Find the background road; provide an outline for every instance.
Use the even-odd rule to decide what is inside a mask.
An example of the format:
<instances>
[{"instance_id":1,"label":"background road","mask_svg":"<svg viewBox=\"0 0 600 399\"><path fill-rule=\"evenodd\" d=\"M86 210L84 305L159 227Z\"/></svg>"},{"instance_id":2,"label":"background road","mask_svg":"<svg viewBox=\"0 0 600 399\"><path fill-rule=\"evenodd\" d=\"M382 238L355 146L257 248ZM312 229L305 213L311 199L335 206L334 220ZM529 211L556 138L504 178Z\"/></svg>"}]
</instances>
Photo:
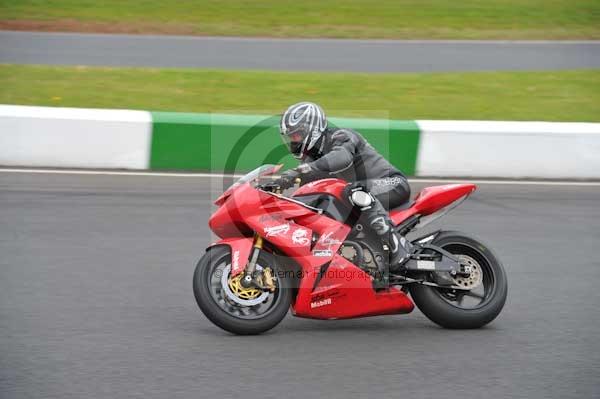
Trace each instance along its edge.
<instances>
[{"instance_id":1,"label":"background road","mask_svg":"<svg viewBox=\"0 0 600 399\"><path fill-rule=\"evenodd\" d=\"M600 329L600 259L597 255L600 234L598 230L600 187L499 185L484 185L472 198L443 220L445 226L471 232L491 244L506 265L509 281L509 297L503 313L487 328L471 331L447 331L432 324L418 311L406 316L380 317L343 321L315 321L287 317L279 327L260 337L235 337L216 328L200 312L193 298L191 277L196 262L210 238L206 225L212 197L209 178L56 175L0 173L0 398L268 398L347 397L466 398L591 398L600 396L600 355L597 336ZM413 183L415 191L424 184Z\"/></svg>"},{"instance_id":2,"label":"background road","mask_svg":"<svg viewBox=\"0 0 600 399\"><path fill-rule=\"evenodd\" d=\"M14 32L0 31L0 63L27 64L119 66L220 68L229 69L238 69L338 71L381 72L520 70L550 70L600 67L600 41L568 42L453 41L421 41L302 39L265 39L97 34Z\"/></svg>"}]
</instances>

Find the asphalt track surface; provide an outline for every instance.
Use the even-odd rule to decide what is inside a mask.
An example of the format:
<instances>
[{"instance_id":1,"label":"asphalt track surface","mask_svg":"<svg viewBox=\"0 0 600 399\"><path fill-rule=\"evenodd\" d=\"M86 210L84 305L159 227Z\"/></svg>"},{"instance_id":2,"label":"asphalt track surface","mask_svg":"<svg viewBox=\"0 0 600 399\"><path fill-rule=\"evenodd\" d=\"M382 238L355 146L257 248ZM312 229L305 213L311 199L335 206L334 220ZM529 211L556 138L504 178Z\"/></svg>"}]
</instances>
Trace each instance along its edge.
<instances>
[{"instance_id":1,"label":"asphalt track surface","mask_svg":"<svg viewBox=\"0 0 600 399\"><path fill-rule=\"evenodd\" d=\"M22 32L0 31L0 63L28 64L157 67L245 69L300 71L379 72L475 71L502 70L552 70L586 68L600 68L600 41L575 41L569 42L537 41L417 41L365 40L303 39L264 39L169 36Z\"/></svg>"},{"instance_id":2,"label":"asphalt track surface","mask_svg":"<svg viewBox=\"0 0 600 399\"><path fill-rule=\"evenodd\" d=\"M211 179L199 177L95 176L13 173L0 173L0 398L25 398L349 398L353 397L460 398L595 398L600 396L600 353L598 345L600 291L599 218L600 187L484 185L470 199L445 218L444 227L467 231L489 242L503 261L509 277L509 297L503 313L491 324L480 330L452 331L437 327L416 310L412 314L341 321L317 321L288 317L276 328L263 336L235 337L213 326L198 309L192 294L192 272L210 237L206 226L213 197ZM412 183L415 190L424 184Z\"/></svg>"}]
</instances>

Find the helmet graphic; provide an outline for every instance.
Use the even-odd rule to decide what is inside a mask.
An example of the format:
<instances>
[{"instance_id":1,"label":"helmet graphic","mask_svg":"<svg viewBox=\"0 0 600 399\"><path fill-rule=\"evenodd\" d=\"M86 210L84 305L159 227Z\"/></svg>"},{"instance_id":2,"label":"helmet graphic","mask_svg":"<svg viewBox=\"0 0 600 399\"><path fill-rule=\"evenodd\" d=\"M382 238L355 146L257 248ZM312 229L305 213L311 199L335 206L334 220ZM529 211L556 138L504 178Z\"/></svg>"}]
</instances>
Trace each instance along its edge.
<instances>
[{"instance_id":1,"label":"helmet graphic","mask_svg":"<svg viewBox=\"0 0 600 399\"><path fill-rule=\"evenodd\" d=\"M280 126L280 133L285 145L293 156L298 159L302 159L306 157L307 152L313 148L327 127L327 119L323 110L319 105L309 102L300 102L289 107L282 116Z\"/></svg>"}]
</instances>

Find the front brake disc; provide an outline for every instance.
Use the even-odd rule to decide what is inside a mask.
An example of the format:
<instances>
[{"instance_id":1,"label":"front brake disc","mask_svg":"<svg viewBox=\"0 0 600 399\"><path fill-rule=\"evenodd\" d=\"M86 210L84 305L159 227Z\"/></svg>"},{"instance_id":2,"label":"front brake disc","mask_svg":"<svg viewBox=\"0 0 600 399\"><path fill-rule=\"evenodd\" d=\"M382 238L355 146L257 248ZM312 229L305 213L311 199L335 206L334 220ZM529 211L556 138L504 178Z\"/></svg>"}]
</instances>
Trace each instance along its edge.
<instances>
[{"instance_id":1,"label":"front brake disc","mask_svg":"<svg viewBox=\"0 0 600 399\"><path fill-rule=\"evenodd\" d=\"M230 274L231 266L227 265L223 270L221 278L221 285L226 298L242 306L254 306L263 302L267 299L269 292L265 292L254 288L246 288L241 285L241 274L230 279Z\"/></svg>"}]
</instances>

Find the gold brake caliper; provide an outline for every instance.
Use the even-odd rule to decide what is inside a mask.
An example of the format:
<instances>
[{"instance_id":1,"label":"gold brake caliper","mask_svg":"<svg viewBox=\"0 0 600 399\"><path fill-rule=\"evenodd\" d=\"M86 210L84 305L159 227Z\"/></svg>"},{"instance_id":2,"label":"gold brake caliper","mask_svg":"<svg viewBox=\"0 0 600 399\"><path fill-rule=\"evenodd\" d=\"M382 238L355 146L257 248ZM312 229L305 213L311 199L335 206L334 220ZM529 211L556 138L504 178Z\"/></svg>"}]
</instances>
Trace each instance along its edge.
<instances>
[{"instance_id":1,"label":"gold brake caliper","mask_svg":"<svg viewBox=\"0 0 600 399\"><path fill-rule=\"evenodd\" d=\"M262 274L263 272L263 284L269 291L274 292L276 287L275 286L275 280L273 276L272 271L270 268L264 268Z\"/></svg>"},{"instance_id":2,"label":"gold brake caliper","mask_svg":"<svg viewBox=\"0 0 600 399\"><path fill-rule=\"evenodd\" d=\"M252 287L246 288L242 286L241 281L243 273L241 273L234 277L230 277L228 281L228 285L232 293L238 297L245 300L251 300L256 298L262 294L260 290Z\"/></svg>"}]
</instances>

